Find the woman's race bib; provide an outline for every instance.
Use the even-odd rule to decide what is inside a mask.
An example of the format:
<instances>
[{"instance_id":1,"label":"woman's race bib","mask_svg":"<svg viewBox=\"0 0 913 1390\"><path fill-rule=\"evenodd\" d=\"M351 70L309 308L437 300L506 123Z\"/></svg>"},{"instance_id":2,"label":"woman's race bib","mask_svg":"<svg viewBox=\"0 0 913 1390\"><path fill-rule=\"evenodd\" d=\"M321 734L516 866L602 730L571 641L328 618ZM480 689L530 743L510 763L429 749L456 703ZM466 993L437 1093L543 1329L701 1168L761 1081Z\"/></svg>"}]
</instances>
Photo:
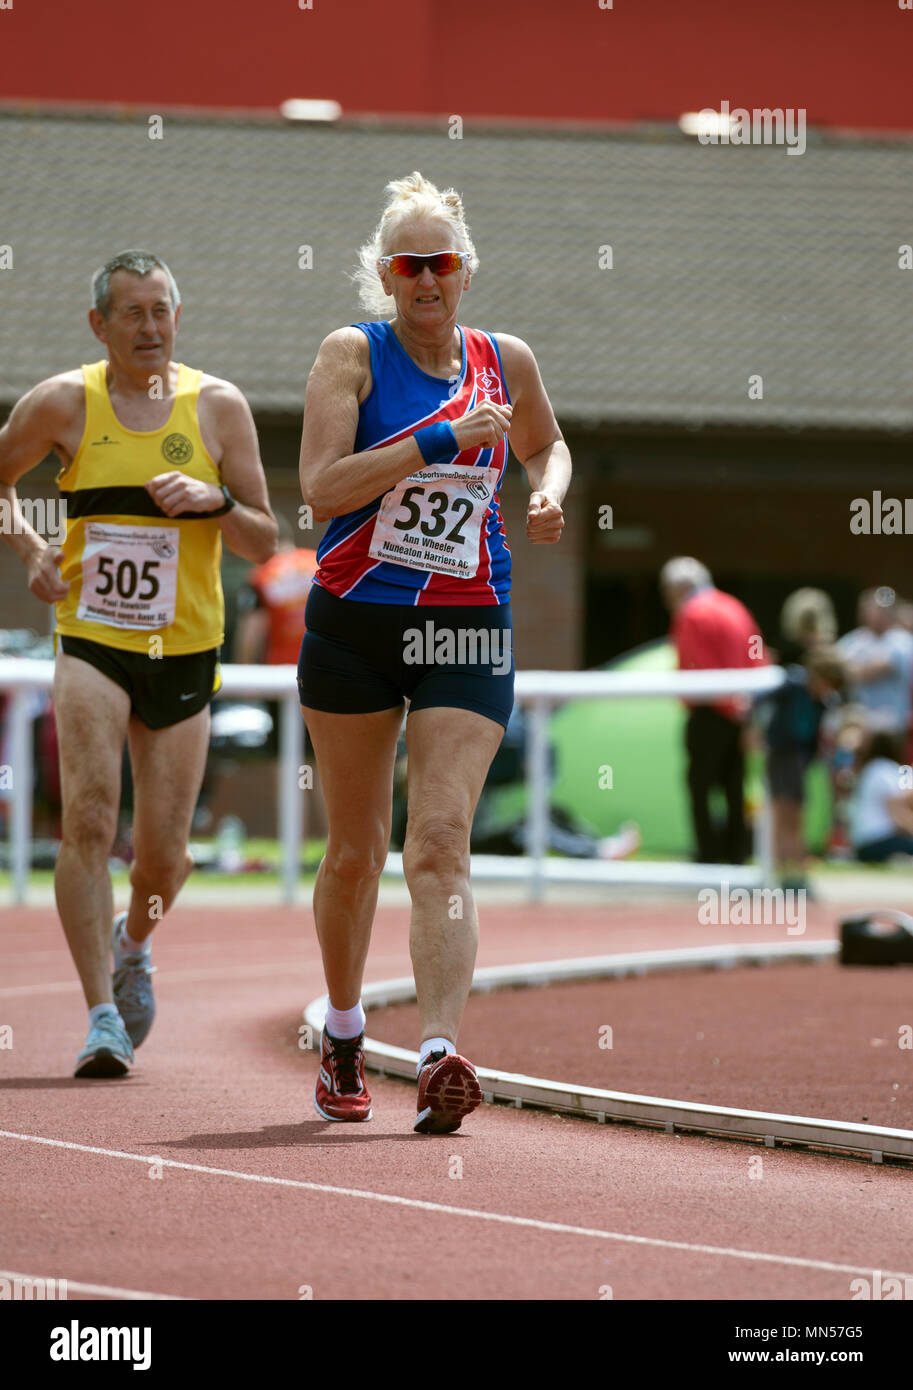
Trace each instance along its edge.
<instances>
[{"instance_id":1,"label":"woman's race bib","mask_svg":"<svg viewBox=\"0 0 913 1390\"><path fill-rule=\"evenodd\" d=\"M434 464L425 467L402 480L384 496L376 519L368 552L373 558L463 578L475 577L479 565L481 528L496 488L499 472L497 468L459 467L453 464Z\"/></svg>"},{"instance_id":2,"label":"woman's race bib","mask_svg":"<svg viewBox=\"0 0 913 1390\"><path fill-rule=\"evenodd\" d=\"M175 618L180 528L86 522L82 555L82 583L77 618L118 628L155 630L172 624Z\"/></svg>"}]
</instances>

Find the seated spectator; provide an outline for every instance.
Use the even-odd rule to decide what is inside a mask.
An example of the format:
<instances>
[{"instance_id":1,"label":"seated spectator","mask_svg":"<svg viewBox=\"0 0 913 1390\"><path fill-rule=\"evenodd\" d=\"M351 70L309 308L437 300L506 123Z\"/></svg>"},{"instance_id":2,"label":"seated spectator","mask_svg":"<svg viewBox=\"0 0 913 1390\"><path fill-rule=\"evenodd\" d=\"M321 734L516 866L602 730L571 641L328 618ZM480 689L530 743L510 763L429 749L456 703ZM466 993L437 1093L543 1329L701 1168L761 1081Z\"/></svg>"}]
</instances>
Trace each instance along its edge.
<instances>
[{"instance_id":1,"label":"seated spectator","mask_svg":"<svg viewBox=\"0 0 913 1390\"><path fill-rule=\"evenodd\" d=\"M840 860L852 859L853 851L849 836L849 804L855 784L860 750L869 734L866 711L859 705L845 704L840 707L837 719L832 722L829 715L823 722L822 733L831 725L828 751L832 820L828 844L828 858Z\"/></svg>"},{"instance_id":2,"label":"seated spectator","mask_svg":"<svg viewBox=\"0 0 913 1390\"><path fill-rule=\"evenodd\" d=\"M857 859L869 863L882 863L895 854L913 855L913 789L909 788L910 770L899 763L900 741L895 737L880 730L869 735L860 752L858 777L850 808L850 837Z\"/></svg>"}]
</instances>

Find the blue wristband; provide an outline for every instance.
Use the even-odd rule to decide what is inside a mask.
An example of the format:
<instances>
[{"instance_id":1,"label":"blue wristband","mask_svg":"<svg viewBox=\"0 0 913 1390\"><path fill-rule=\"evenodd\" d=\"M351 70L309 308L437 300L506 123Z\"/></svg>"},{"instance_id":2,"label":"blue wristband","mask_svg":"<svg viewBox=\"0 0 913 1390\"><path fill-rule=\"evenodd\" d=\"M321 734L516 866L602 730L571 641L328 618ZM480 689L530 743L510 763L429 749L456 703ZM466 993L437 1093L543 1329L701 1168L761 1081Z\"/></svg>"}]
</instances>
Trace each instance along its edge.
<instances>
[{"instance_id":1,"label":"blue wristband","mask_svg":"<svg viewBox=\"0 0 913 1390\"><path fill-rule=\"evenodd\" d=\"M426 464L440 463L451 460L461 451L449 422L440 421L418 430L413 436Z\"/></svg>"}]
</instances>

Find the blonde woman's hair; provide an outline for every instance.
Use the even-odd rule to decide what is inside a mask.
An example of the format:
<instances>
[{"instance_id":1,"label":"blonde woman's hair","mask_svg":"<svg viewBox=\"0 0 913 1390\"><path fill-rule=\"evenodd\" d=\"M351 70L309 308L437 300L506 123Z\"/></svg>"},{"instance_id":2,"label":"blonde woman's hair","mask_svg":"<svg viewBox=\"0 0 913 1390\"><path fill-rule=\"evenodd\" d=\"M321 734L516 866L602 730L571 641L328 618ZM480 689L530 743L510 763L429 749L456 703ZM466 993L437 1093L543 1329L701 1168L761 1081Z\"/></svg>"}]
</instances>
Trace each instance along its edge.
<instances>
[{"instance_id":1,"label":"blonde woman's hair","mask_svg":"<svg viewBox=\"0 0 913 1390\"><path fill-rule=\"evenodd\" d=\"M432 220L448 224L455 234L460 249L469 255L471 271L478 269L479 262L466 221L462 200L458 192L451 187L441 192L417 170L406 177L392 181L386 185L388 200L373 235L359 250L359 267L352 277L357 287L360 305L369 313L378 317L390 317L396 312L393 297L385 295L376 266L378 258L391 252L397 235L404 224L420 220Z\"/></svg>"},{"instance_id":2,"label":"blonde woman's hair","mask_svg":"<svg viewBox=\"0 0 913 1390\"><path fill-rule=\"evenodd\" d=\"M783 636L802 645L817 643L831 644L837 639L837 619L832 601L825 591L812 588L800 588L788 596L781 611L780 625Z\"/></svg>"}]
</instances>

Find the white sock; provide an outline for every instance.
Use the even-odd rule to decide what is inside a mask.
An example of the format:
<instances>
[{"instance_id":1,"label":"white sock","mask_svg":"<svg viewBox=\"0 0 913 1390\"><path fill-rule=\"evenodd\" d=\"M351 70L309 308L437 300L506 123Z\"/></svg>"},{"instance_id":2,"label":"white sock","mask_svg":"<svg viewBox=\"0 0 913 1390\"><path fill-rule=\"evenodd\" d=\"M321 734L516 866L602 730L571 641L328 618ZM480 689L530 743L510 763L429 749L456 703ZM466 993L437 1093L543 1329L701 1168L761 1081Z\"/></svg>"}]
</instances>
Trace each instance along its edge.
<instances>
[{"instance_id":1,"label":"white sock","mask_svg":"<svg viewBox=\"0 0 913 1390\"><path fill-rule=\"evenodd\" d=\"M120 941L123 955L130 955L138 954L151 950L151 941L149 937L144 942L137 942L132 939L127 932L125 925L120 932Z\"/></svg>"},{"instance_id":2,"label":"white sock","mask_svg":"<svg viewBox=\"0 0 913 1390\"><path fill-rule=\"evenodd\" d=\"M115 936L115 952L119 959L129 955L134 955L151 951L151 941L149 937L143 942L136 942L128 935L126 928L127 914L123 914L120 927Z\"/></svg>"},{"instance_id":3,"label":"white sock","mask_svg":"<svg viewBox=\"0 0 913 1390\"><path fill-rule=\"evenodd\" d=\"M112 1003L103 1003L89 1009L89 1016L90 1028L98 1022L100 1018L106 1014L117 1017L118 1013L117 1007Z\"/></svg>"},{"instance_id":4,"label":"white sock","mask_svg":"<svg viewBox=\"0 0 913 1390\"><path fill-rule=\"evenodd\" d=\"M325 1029L330 1036L341 1041L357 1037L364 1031L366 1020L365 1012L360 1001L357 1005L347 1010L339 1010L328 1004L325 1022Z\"/></svg>"},{"instance_id":5,"label":"white sock","mask_svg":"<svg viewBox=\"0 0 913 1390\"><path fill-rule=\"evenodd\" d=\"M418 1073L432 1053L442 1051L448 1054L455 1054L455 1045L448 1039L441 1037L433 1037L422 1042L420 1049L420 1059L417 1069Z\"/></svg>"}]
</instances>

